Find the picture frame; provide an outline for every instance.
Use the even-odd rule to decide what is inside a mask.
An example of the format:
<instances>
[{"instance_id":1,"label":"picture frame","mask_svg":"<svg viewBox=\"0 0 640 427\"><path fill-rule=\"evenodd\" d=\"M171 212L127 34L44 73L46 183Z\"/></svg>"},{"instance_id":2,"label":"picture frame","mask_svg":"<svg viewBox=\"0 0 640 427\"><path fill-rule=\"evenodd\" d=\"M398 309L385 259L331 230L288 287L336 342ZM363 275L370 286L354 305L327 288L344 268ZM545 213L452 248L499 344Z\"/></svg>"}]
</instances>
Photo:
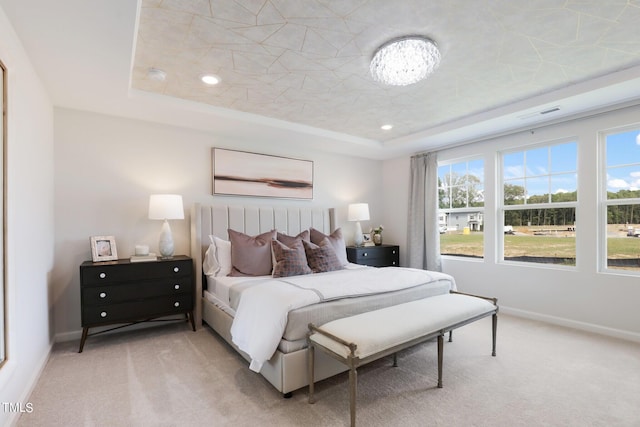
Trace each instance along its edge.
<instances>
[{"instance_id":1,"label":"picture frame","mask_svg":"<svg viewBox=\"0 0 640 427\"><path fill-rule=\"evenodd\" d=\"M118 260L115 238L114 236L91 236L90 239L92 258L93 262L109 261Z\"/></svg>"},{"instance_id":2,"label":"picture frame","mask_svg":"<svg viewBox=\"0 0 640 427\"><path fill-rule=\"evenodd\" d=\"M363 233L363 241L364 243L368 243L371 242L371 234L369 233Z\"/></svg>"},{"instance_id":3,"label":"picture frame","mask_svg":"<svg viewBox=\"0 0 640 427\"><path fill-rule=\"evenodd\" d=\"M233 150L218 148L212 148L212 195L245 196L313 200L313 161Z\"/></svg>"}]
</instances>

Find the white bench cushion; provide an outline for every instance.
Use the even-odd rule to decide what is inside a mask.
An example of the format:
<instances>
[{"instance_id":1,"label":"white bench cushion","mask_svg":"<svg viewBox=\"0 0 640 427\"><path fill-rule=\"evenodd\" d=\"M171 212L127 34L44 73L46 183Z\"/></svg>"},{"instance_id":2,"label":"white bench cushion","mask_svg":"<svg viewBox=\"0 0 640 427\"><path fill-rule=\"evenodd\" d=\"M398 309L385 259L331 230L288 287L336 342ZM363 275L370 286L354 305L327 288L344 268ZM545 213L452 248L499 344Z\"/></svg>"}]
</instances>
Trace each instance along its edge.
<instances>
[{"instance_id":1,"label":"white bench cushion","mask_svg":"<svg viewBox=\"0 0 640 427\"><path fill-rule=\"evenodd\" d=\"M496 306L490 302L481 298L457 294L446 294L413 301L332 321L322 325L321 329L357 346L355 355L362 359L417 338L427 335L495 310ZM347 358L350 352L349 348L319 333L315 333L310 336L311 341L334 352L342 357Z\"/></svg>"}]
</instances>

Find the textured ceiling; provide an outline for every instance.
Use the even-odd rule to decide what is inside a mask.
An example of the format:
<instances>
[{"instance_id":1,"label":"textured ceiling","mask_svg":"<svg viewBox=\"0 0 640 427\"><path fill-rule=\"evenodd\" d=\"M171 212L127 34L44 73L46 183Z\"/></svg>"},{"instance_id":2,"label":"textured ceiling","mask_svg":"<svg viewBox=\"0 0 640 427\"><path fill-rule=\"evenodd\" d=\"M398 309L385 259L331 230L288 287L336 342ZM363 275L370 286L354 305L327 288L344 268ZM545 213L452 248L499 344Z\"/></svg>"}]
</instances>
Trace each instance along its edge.
<instances>
[{"instance_id":1,"label":"textured ceiling","mask_svg":"<svg viewBox=\"0 0 640 427\"><path fill-rule=\"evenodd\" d=\"M437 1L409 0L143 0L140 12L132 78L133 88L365 138L384 141L417 133L441 124L503 106L640 64L640 0L492 0L480 1L458 0ZM368 69L369 61L377 47L388 40L403 35L425 35L436 41L442 53L441 66L427 80L405 87L386 87L373 81ZM217 73L223 80L218 86L206 87L198 80L202 73ZM168 77L162 82L151 80L146 72L153 67L164 70ZM393 130L381 131L380 125L393 123Z\"/></svg>"}]
</instances>

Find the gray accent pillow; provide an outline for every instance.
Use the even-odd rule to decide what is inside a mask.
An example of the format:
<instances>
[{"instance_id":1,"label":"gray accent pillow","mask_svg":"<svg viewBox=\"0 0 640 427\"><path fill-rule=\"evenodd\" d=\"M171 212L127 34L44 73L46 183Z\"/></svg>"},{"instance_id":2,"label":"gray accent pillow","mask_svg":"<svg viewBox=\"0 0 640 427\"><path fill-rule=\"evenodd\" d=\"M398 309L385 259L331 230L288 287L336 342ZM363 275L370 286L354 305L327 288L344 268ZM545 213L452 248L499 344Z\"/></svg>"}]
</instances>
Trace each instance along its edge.
<instances>
[{"instance_id":1,"label":"gray accent pillow","mask_svg":"<svg viewBox=\"0 0 640 427\"><path fill-rule=\"evenodd\" d=\"M272 272L271 241L276 238L276 230L272 230L268 232L255 236L250 236L229 228L228 233L231 244L231 259L233 268L229 276L257 276L270 275Z\"/></svg>"},{"instance_id":2,"label":"gray accent pillow","mask_svg":"<svg viewBox=\"0 0 640 427\"><path fill-rule=\"evenodd\" d=\"M273 277L286 277L313 273L311 269L308 265L302 239L295 239L290 247L277 240L272 240L271 243L275 261L273 272Z\"/></svg>"},{"instance_id":3,"label":"gray accent pillow","mask_svg":"<svg viewBox=\"0 0 640 427\"><path fill-rule=\"evenodd\" d=\"M326 235L318 230L311 227L310 232L310 241L318 246L324 238L328 239L335 251L337 257L342 266L347 265L348 261L346 251L346 245L340 228L336 229L331 235Z\"/></svg>"},{"instance_id":4,"label":"gray accent pillow","mask_svg":"<svg viewBox=\"0 0 640 427\"><path fill-rule=\"evenodd\" d=\"M339 270L343 269L343 266L339 260L331 243L328 238L325 237L318 246L310 242L302 241L306 255L308 265L314 273L318 273Z\"/></svg>"}]
</instances>

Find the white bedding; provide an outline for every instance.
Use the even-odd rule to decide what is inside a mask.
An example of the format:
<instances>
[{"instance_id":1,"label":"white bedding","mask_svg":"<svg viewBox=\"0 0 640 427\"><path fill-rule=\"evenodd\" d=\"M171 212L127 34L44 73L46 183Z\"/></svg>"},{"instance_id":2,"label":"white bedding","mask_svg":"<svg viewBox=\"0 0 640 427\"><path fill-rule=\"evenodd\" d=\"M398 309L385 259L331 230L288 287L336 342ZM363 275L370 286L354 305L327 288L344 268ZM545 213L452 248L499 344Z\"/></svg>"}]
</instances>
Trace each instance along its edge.
<instances>
[{"instance_id":1,"label":"white bedding","mask_svg":"<svg viewBox=\"0 0 640 427\"><path fill-rule=\"evenodd\" d=\"M276 279L255 278L255 285L244 290L239 302L231 329L232 341L251 358L250 369L256 372L260 371L264 362L270 359L277 348L286 326L289 311L309 305L332 300L394 291L442 280L450 281L455 291L455 282L452 277L443 273L414 269L395 267L380 268L366 267L315 274ZM246 278L231 278L237 283Z\"/></svg>"},{"instance_id":2,"label":"white bedding","mask_svg":"<svg viewBox=\"0 0 640 427\"><path fill-rule=\"evenodd\" d=\"M252 282L257 282L272 279L272 276L222 276L206 275L207 285L206 293L207 291L218 304L223 303L231 312L235 313L235 311L232 307L230 293L231 288L237 285L246 284ZM366 266L358 264L350 263L344 266L344 268L349 270L367 268Z\"/></svg>"}]
</instances>

